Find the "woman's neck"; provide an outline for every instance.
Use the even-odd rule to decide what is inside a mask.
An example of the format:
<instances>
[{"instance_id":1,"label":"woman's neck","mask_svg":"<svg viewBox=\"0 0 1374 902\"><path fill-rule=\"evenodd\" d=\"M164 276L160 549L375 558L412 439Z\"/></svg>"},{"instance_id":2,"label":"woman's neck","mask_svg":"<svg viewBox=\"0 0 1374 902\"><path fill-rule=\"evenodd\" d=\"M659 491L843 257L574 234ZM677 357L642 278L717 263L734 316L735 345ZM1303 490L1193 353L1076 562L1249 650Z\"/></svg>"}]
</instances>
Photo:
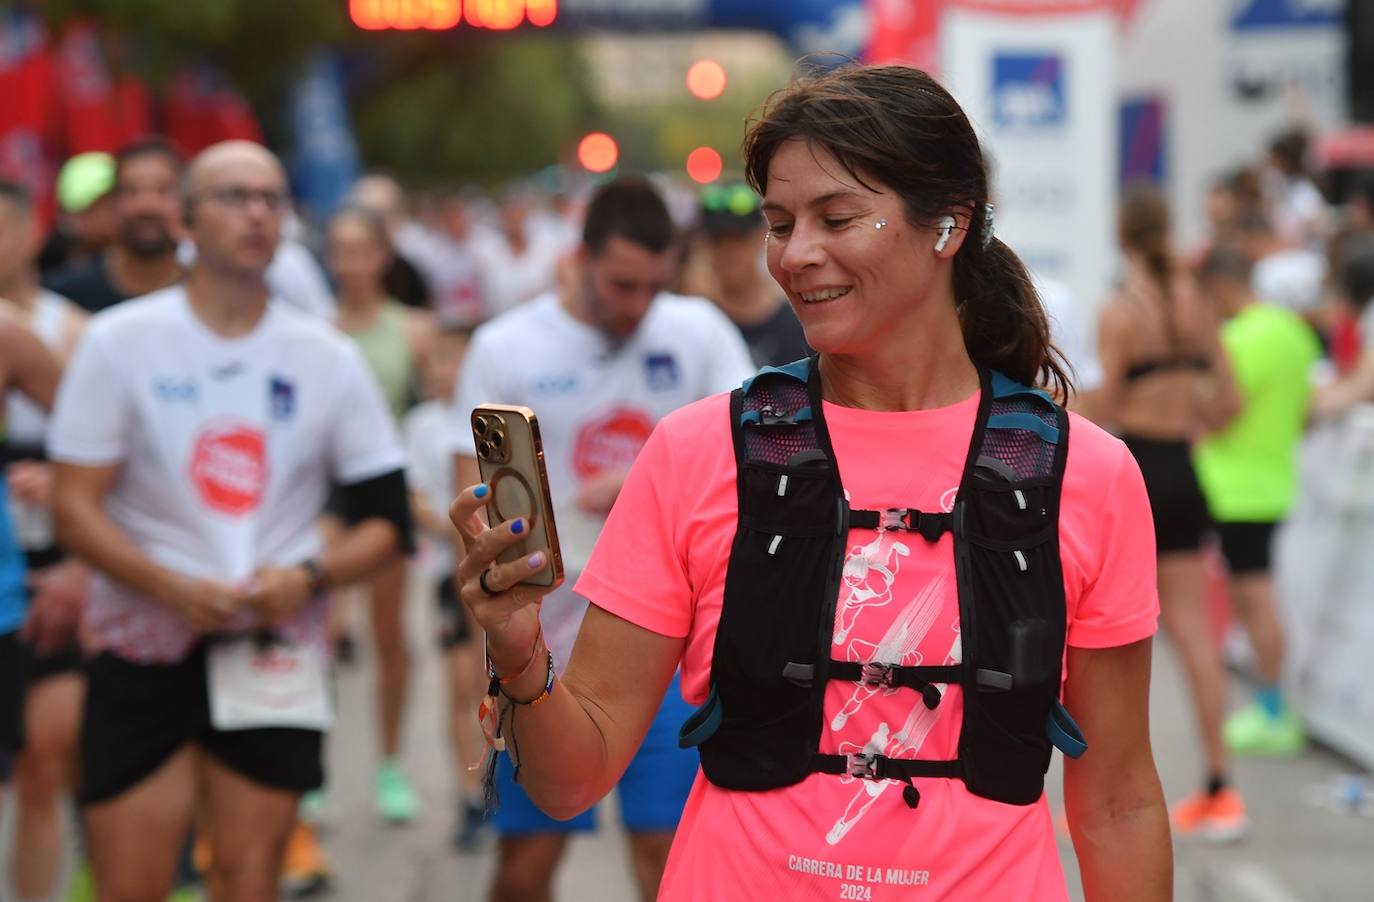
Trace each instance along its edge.
<instances>
[{"instance_id":1,"label":"woman's neck","mask_svg":"<svg viewBox=\"0 0 1374 902\"><path fill-rule=\"evenodd\" d=\"M947 312L887 333L881 347L855 354L820 354L820 366L823 399L842 406L883 411L907 411L945 407L967 399L979 389L978 369L968 356L956 312L950 303Z\"/></svg>"}]
</instances>

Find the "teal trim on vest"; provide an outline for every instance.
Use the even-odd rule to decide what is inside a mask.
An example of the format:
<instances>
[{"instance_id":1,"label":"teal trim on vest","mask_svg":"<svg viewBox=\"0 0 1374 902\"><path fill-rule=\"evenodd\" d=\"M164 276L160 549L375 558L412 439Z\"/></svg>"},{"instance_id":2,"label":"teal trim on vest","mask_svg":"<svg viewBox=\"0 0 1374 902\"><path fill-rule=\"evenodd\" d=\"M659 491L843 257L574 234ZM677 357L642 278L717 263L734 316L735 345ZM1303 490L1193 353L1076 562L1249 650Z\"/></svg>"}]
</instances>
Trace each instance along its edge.
<instances>
[{"instance_id":1,"label":"teal trim on vest","mask_svg":"<svg viewBox=\"0 0 1374 902\"><path fill-rule=\"evenodd\" d=\"M1040 438L1050 444L1059 444L1059 430L1055 427L1048 424L1034 414L1015 412L991 416L987 423L987 428L1004 430L1019 429L1036 433Z\"/></svg>"},{"instance_id":2,"label":"teal trim on vest","mask_svg":"<svg viewBox=\"0 0 1374 902\"><path fill-rule=\"evenodd\" d=\"M991 375L991 386L994 398L1001 399L1018 395L1033 395L1053 404L1053 399L1043 390L1027 386L1010 378L999 372L993 371Z\"/></svg>"},{"instance_id":3,"label":"teal trim on vest","mask_svg":"<svg viewBox=\"0 0 1374 902\"><path fill-rule=\"evenodd\" d=\"M791 378L804 384L809 381L811 358L803 358L780 367L767 366L762 368L759 372L744 381L742 387L744 394L748 396L755 381L761 377L771 374L780 374Z\"/></svg>"},{"instance_id":4,"label":"teal trim on vest","mask_svg":"<svg viewBox=\"0 0 1374 902\"><path fill-rule=\"evenodd\" d=\"M764 421L762 411L745 411L740 415L740 426L753 424L765 426L780 425L793 425L812 420L812 409L808 406L789 414L780 414Z\"/></svg>"},{"instance_id":5,"label":"teal trim on vest","mask_svg":"<svg viewBox=\"0 0 1374 902\"><path fill-rule=\"evenodd\" d=\"M1047 734L1052 744L1068 757L1078 759L1086 752L1088 745L1079 728L1061 701L1056 700L1047 720Z\"/></svg>"},{"instance_id":6,"label":"teal trim on vest","mask_svg":"<svg viewBox=\"0 0 1374 902\"><path fill-rule=\"evenodd\" d=\"M716 733L723 721L723 712L716 689L713 685L705 703L694 711L692 715L682 725L679 731L678 746L683 749L696 747Z\"/></svg>"}]
</instances>

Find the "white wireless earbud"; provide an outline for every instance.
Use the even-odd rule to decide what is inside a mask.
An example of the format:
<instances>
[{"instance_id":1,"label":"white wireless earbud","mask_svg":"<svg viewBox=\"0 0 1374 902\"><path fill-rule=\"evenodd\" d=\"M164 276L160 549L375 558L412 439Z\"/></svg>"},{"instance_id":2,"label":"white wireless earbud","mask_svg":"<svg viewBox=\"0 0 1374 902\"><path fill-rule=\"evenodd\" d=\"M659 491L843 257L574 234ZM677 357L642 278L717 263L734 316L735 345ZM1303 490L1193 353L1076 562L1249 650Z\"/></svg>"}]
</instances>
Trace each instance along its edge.
<instances>
[{"instance_id":1,"label":"white wireless earbud","mask_svg":"<svg viewBox=\"0 0 1374 902\"><path fill-rule=\"evenodd\" d=\"M944 216L937 222L937 226L940 230L940 234L934 246L934 250L938 253L943 251L947 245L956 223L952 216Z\"/></svg>"}]
</instances>

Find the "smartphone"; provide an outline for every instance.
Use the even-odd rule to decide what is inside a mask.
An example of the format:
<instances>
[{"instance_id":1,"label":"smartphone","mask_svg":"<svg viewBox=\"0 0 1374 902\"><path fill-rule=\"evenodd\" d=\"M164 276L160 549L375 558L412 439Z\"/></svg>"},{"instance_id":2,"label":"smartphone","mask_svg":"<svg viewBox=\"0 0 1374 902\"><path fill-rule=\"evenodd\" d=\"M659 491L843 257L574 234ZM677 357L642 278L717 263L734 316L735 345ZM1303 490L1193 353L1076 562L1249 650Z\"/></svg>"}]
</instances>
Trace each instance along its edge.
<instances>
[{"instance_id":1,"label":"smartphone","mask_svg":"<svg viewBox=\"0 0 1374 902\"><path fill-rule=\"evenodd\" d=\"M564 575L542 445L536 416L531 409L521 406L487 404L472 409L471 423L481 479L493 493L488 506L490 523L496 524L520 517L527 521L527 538L501 553L497 560L503 564L539 551L545 551L548 565L521 582L547 588L561 585Z\"/></svg>"}]
</instances>

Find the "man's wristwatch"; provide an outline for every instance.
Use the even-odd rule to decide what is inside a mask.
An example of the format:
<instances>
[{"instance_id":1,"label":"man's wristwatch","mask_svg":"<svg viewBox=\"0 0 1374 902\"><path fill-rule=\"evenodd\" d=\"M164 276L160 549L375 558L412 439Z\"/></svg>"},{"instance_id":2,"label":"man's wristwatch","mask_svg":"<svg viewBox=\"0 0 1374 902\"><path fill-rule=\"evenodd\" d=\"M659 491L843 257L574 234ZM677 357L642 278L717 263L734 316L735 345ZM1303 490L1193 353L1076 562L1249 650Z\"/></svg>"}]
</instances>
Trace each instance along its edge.
<instances>
[{"instance_id":1,"label":"man's wristwatch","mask_svg":"<svg viewBox=\"0 0 1374 902\"><path fill-rule=\"evenodd\" d=\"M321 594L329 588L327 576L317 558L311 558L303 562L300 566L306 572L308 579L308 588L309 596L313 598Z\"/></svg>"}]
</instances>

